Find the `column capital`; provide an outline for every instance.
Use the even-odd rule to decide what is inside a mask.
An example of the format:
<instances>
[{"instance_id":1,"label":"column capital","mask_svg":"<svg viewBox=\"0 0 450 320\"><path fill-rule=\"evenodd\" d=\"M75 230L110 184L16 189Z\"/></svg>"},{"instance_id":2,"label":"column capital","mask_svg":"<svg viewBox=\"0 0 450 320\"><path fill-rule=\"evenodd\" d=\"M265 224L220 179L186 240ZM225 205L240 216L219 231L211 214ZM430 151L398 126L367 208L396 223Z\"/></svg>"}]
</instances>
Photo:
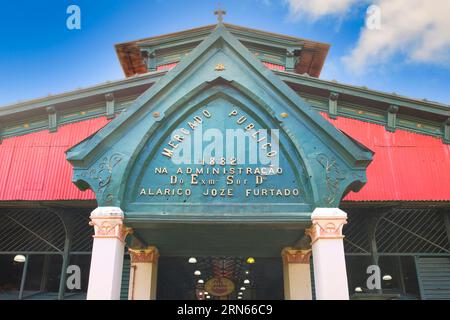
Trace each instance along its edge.
<instances>
[{"instance_id":1,"label":"column capital","mask_svg":"<svg viewBox=\"0 0 450 320\"><path fill-rule=\"evenodd\" d=\"M120 207L104 206L106 207L98 207L92 211L91 215L91 219L93 217L119 217L124 218L124 214Z\"/></svg>"},{"instance_id":2,"label":"column capital","mask_svg":"<svg viewBox=\"0 0 450 320\"><path fill-rule=\"evenodd\" d=\"M124 242L127 235L132 233L132 229L125 226L123 222L124 220L124 213L120 208L116 207L98 207L91 213L89 225L93 226L95 231L94 238L115 238L123 242Z\"/></svg>"},{"instance_id":3,"label":"column capital","mask_svg":"<svg viewBox=\"0 0 450 320\"><path fill-rule=\"evenodd\" d=\"M311 217L312 223L311 227L304 232L311 237L311 244L314 244L317 240L322 239L343 239L344 237L342 231L343 227L347 222L347 214L339 208L316 208L313 212Z\"/></svg>"},{"instance_id":4,"label":"column capital","mask_svg":"<svg viewBox=\"0 0 450 320\"><path fill-rule=\"evenodd\" d=\"M284 263L292 263L309 264L312 250L310 249L296 249L291 247L287 247L283 249L281 253L283 260Z\"/></svg>"},{"instance_id":5,"label":"column capital","mask_svg":"<svg viewBox=\"0 0 450 320\"><path fill-rule=\"evenodd\" d=\"M130 254L131 259L131 263L157 263L159 256L159 252L157 248L153 246L150 246L146 248L136 248L138 249L129 248L128 251Z\"/></svg>"}]
</instances>

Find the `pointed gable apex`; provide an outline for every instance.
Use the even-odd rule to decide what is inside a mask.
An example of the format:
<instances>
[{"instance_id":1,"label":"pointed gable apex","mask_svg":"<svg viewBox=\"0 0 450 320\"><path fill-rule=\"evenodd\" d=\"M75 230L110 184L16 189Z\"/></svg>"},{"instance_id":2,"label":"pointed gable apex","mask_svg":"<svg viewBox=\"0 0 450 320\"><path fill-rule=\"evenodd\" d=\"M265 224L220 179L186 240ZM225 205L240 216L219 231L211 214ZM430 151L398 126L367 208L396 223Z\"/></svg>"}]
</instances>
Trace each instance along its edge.
<instances>
[{"instance_id":1,"label":"pointed gable apex","mask_svg":"<svg viewBox=\"0 0 450 320\"><path fill-rule=\"evenodd\" d=\"M342 133L322 117L315 111L285 83L281 80L269 69L263 66L261 62L253 56L249 50L244 46L228 32L223 24L218 24L215 30L196 48L192 52L164 77L156 84L150 88L134 102L132 106L127 110L117 119L103 128L100 132L91 138L83 142L82 150L77 151L80 148L72 148L68 154L68 160L77 160L89 154L103 139L107 137L119 126L129 118L160 91L161 91L182 75L184 71L194 64L196 60L217 42L222 40L236 50L236 52L258 72L281 91L283 94L299 107L299 111L303 113L310 119L325 130L330 133L330 138L334 139L346 149L353 153L356 156L363 156L355 159L356 160L365 161L370 159L370 151L363 155L354 141Z\"/></svg>"},{"instance_id":2,"label":"pointed gable apex","mask_svg":"<svg viewBox=\"0 0 450 320\"><path fill-rule=\"evenodd\" d=\"M228 32L223 24L218 24L215 31L165 76L143 94L125 111L96 134L67 151L67 158L74 166L74 181L80 186L88 186L96 192L98 202L107 205L119 205L132 201L122 185L132 180L137 163L148 165L142 155L145 149L162 147L162 145L155 145L161 131L171 130L170 124L175 122L174 118L186 117L184 109L207 104L216 99L230 105L216 108L230 108L234 105L240 105L255 122L279 127L286 142L286 158L291 153L297 155L287 162L295 163L304 168L300 175L305 192L304 200L310 207L336 205L345 193L351 190L357 190L365 183L365 169L372 159L372 152L339 131L315 111L299 96L256 58L232 35ZM100 174L89 175L91 169ZM264 117L258 117L258 112L264 113ZM167 131L166 137L171 134Z\"/></svg>"}]
</instances>

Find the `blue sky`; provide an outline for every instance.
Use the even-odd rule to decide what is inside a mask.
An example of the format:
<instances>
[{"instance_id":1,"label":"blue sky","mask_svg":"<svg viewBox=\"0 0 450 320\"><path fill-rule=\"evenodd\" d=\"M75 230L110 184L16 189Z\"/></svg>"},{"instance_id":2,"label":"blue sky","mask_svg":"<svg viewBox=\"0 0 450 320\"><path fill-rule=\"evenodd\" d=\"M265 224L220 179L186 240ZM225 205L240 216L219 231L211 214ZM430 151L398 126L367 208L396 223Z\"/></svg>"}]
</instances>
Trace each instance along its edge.
<instances>
[{"instance_id":1,"label":"blue sky","mask_svg":"<svg viewBox=\"0 0 450 320\"><path fill-rule=\"evenodd\" d=\"M216 19L212 13L216 7L216 1L206 0L181 1L177 0L88 0L28 1L23 0L3 2L0 7L0 106L21 101L69 91L124 77L114 49L114 44L214 23ZM408 55L408 45L418 45L414 42L402 41L402 47L385 47L392 51L390 55L373 64L366 60L367 67L356 72L343 57L349 57L361 38L366 10L370 3L365 2L351 5L354 0L341 0L350 3L344 12L325 13L319 17L311 15L311 11L293 12L292 2L302 4L304 0L221 0L222 5L227 11L224 22L330 43L331 49L320 78L367 87L373 89L450 104L450 69L446 56L437 62L429 58L423 59ZM66 9L71 3L81 7L81 30L67 30L66 25ZM430 55L446 53L437 45L436 53L431 51ZM382 3L387 0L374 0Z\"/></svg>"}]
</instances>

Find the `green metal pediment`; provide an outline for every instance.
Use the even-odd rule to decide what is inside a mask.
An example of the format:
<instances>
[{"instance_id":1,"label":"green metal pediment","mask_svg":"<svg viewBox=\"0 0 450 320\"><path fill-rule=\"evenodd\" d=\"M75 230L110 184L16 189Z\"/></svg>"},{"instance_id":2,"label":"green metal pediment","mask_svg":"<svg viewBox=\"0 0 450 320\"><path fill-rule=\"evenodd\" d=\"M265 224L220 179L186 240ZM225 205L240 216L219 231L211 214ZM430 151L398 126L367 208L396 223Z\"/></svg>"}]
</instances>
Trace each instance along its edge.
<instances>
[{"instance_id":1,"label":"green metal pediment","mask_svg":"<svg viewBox=\"0 0 450 320\"><path fill-rule=\"evenodd\" d=\"M372 158L372 152L342 133L325 120L257 59L219 23L215 31L176 67L135 101L133 105L93 136L67 151L67 157L74 167L74 182L82 189L90 188L95 192L99 206L117 206L122 208L128 217L145 220L246 221L296 221L307 220L314 207L337 207L342 197L350 190L358 191L366 181L365 171Z\"/></svg>"}]
</instances>

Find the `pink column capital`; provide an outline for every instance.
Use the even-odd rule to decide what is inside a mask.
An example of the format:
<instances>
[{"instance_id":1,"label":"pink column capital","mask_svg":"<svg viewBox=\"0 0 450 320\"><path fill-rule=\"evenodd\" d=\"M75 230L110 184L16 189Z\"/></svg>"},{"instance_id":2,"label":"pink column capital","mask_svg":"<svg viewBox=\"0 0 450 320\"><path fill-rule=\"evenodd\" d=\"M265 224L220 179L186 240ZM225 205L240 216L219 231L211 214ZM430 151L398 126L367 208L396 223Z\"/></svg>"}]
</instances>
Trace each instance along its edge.
<instances>
[{"instance_id":1,"label":"pink column capital","mask_svg":"<svg viewBox=\"0 0 450 320\"><path fill-rule=\"evenodd\" d=\"M347 222L347 214L339 208L316 208L312 214L311 218L312 222L311 228L307 229L305 233L311 237L311 244L314 244L317 240L322 239L343 239L344 237L342 231L343 227Z\"/></svg>"},{"instance_id":2,"label":"pink column capital","mask_svg":"<svg viewBox=\"0 0 450 320\"><path fill-rule=\"evenodd\" d=\"M94 227L95 234L92 236L95 238L115 238L123 242L128 234L132 234L132 229L125 226L124 223L124 213L120 208L116 207L97 207L91 214L89 224Z\"/></svg>"},{"instance_id":3,"label":"pink column capital","mask_svg":"<svg viewBox=\"0 0 450 320\"><path fill-rule=\"evenodd\" d=\"M312 251L311 249L297 249L290 247L285 247L287 248L283 248L282 253L283 262L286 263L305 264L309 264Z\"/></svg>"},{"instance_id":4,"label":"pink column capital","mask_svg":"<svg viewBox=\"0 0 450 320\"><path fill-rule=\"evenodd\" d=\"M94 227L93 244L87 296L87 300L116 300L120 299L120 293L123 263L124 256L125 238L133 230L124 226L124 213L119 207L97 207L91 214L90 218L91 220L89 224Z\"/></svg>"},{"instance_id":5,"label":"pink column capital","mask_svg":"<svg viewBox=\"0 0 450 320\"><path fill-rule=\"evenodd\" d=\"M312 298L310 265L311 249L298 249L290 247L285 247L281 252L283 263L283 272L284 290L285 300L311 300Z\"/></svg>"},{"instance_id":6,"label":"pink column capital","mask_svg":"<svg viewBox=\"0 0 450 320\"><path fill-rule=\"evenodd\" d=\"M159 256L159 252L157 248L153 246L148 246L150 247L139 249L128 248L128 252L130 253L131 262L132 264L137 263L157 263L158 261Z\"/></svg>"},{"instance_id":7,"label":"pink column capital","mask_svg":"<svg viewBox=\"0 0 450 320\"><path fill-rule=\"evenodd\" d=\"M131 267L128 296L129 300L152 300L156 299L157 276L159 253L158 249L154 246L150 246L145 248L128 248L131 260Z\"/></svg>"}]
</instances>

